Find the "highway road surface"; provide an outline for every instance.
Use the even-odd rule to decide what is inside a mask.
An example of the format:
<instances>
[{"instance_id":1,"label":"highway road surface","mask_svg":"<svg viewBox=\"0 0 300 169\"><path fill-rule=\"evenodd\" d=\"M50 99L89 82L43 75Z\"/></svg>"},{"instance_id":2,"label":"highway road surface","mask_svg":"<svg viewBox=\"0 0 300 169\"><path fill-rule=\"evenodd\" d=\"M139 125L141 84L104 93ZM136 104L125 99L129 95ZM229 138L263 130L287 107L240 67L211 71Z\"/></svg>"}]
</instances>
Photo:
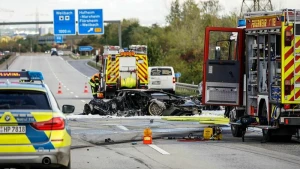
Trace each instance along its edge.
<instances>
[{"instance_id":1,"label":"highway road surface","mask_svg":"<svg viewBox=\"0 0 300 169\"><path fill-rule=\"evenodd\" d=\"M276 168L293 169L300 169L300 146L297 140L289 142L261 143L261 133L256 130L249 129L244 142L239 138L231 137L229 126L221 126L223 129L223 140L217 141L183 142L177 139L166 139L166 137L184 137L191 133L195 135L201 136L204 126L196 122L180 122L164 121L157 117L135 118L117 118L93 116L84 116L74 115L68 117L71 126L73 142L72 145L72 169L203 169L272 169ZM76 115L82 112L84 103L88 102L91 98L90 88L88 93L83 93L85 84L88 80L87 76L94 72L89 68L84 67L86 61L72 61L76 68L72 67L67 61L60 57L42 56L24 56L17 59L10 67L10 69L19 70L23 68L42 71L45 77L45 81L53 92L57 99L60 105L67 104L72 104L76 106ZM153 131L153 144L149 145L145 145L140 141L142 137L143 131L146 127L150 127ZM62 86L62 94L57 94L59 82ZM111 140L110 142L105 142L105 138ZM152 124L149 119L154 119Z\"/></svg>"}]
</instances>

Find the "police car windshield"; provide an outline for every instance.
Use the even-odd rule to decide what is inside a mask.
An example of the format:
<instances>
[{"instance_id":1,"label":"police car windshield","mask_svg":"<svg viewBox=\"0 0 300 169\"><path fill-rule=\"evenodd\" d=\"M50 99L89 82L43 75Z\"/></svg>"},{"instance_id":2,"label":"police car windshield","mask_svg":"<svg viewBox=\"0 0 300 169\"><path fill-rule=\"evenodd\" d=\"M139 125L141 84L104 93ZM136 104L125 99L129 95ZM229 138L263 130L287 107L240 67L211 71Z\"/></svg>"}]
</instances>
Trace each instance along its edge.
<instances>
[{"instance_id":1,"label":"police car windshield","mask_svg":"<svg viewBox=\"0 0 300 169\"><path fill-rule=\"evenodd\" d=\"M0 90L0 109L20 109L25 110L32 109L47 110L51 110L51 108L49 102L45 93L43 92L36 91L20 90Z\"/></svg>"}]
</instances>

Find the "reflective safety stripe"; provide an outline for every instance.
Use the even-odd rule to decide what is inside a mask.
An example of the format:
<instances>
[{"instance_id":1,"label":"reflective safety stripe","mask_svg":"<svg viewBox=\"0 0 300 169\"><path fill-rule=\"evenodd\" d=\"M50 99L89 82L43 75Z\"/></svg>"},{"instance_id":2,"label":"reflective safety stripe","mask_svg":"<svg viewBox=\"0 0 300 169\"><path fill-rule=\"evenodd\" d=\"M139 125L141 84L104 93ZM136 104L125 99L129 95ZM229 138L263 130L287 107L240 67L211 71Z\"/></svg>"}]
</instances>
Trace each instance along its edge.
<instances>
[{"instance_id":1,"label":"reflective safety stripe","mask_svg":"<svg viewBox=\"0 0 300 169\"><path fill-rule=\"evenodd\" d=\"M92 89L92 92L93 95L98 93L96 91L98 90L94 90L97 88L92 87L91 91Z\"/></svg>"}]
</instances>

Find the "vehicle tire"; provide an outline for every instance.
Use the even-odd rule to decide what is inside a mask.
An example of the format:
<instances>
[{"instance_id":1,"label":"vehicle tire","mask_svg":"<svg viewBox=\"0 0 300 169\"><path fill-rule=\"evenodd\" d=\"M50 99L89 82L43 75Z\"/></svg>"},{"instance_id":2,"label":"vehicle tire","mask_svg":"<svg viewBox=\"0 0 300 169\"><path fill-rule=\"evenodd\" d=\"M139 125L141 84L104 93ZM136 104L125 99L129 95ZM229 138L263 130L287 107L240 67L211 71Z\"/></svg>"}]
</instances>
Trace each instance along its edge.
<instances>
[{"instance_id":1,"label":"vehicle tire","mask_svg":"<svg viewBox=\"0 0 300 169\"><path fill-rule=\"evenodd\" d=\"M236 125L231 125L231 130L233 137L242 137L242 128L240 126Z\"/></svg>"},{"instance_id":2,"label":"vehicle tire","mask_svg":"<svg viewBox=\"0 0 300 169\"><path fill-rule=\"evenodd\" d=\"M157 103L153 102L151 102L148 108L148 111L150 115L155 116L162 116L163 112L163 109L160 107L159 106Z\"/></svg>"},{"instance_id":3,"label":"vehicle tire","mask_svg":"<svg viewBox=\"0 0 300 169\"><path fill-rule=\"evenodd\" d=\"M91 109L89 105L87 103L86 105L85 103L84 108L83 114L85 115L89 115L91 113Z\"/></svg>"},{"instance_id":4,"label":"vehicle tire","mask_svg":"<svg viewBox=\"0 0 300 169\"><path fill-rule=\"evenodd\" d=\"M267 106L265 101L264 101L260 104L262 104L259 116L261 117L259 121L260 121L260 125L267 125L268 124L267 117Z\"/></svg>"}]
</instances>

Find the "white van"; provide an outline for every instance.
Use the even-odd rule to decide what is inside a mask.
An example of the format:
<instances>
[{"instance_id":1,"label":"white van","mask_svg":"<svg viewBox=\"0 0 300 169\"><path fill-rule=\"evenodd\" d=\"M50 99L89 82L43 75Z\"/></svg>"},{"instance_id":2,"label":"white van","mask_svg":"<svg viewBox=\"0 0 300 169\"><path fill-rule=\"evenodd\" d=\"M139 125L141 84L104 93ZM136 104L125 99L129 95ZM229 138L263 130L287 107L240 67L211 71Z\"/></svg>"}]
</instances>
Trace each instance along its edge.
<instances>
[{"instance_id":1,"label":"white van","mask_svg":"<svg viewBox=\"0 0 300 169\"><path fill-rule=\"evenodd\" d=\"M175 75L173 67L167 66L158 66L154 67L148 67L149 77L149 81L148 88L151 89L158 89L175 94L175 84L176 80L175 79Z\"/></svg>"}]
</instances>

